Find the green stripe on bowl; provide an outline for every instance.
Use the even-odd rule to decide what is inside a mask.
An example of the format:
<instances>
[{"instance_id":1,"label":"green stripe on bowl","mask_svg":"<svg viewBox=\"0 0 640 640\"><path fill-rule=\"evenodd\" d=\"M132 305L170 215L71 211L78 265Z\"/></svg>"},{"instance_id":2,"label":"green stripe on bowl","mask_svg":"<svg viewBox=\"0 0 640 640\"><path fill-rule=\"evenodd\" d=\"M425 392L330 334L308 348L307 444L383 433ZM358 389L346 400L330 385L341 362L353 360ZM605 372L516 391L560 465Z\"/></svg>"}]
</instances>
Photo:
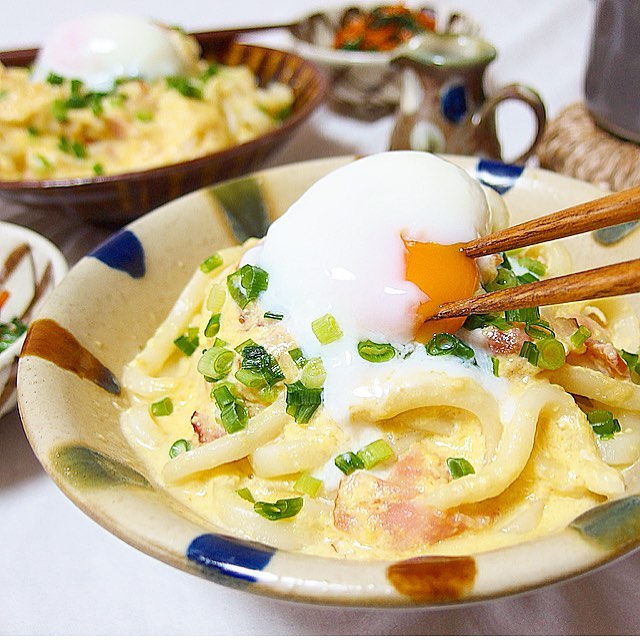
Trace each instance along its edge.
<instances>
[{"instance_id":1,"label":"green stripe on bowl","mask_svg":"<svg viewBox=\"0 0 640 640\"><path fill-rule=\"evenodd\" d=\"M242 178L225 182L211 188L211 190L222 206L240 244L249 238L254 237L259 238L264 236L270 223L260 184L257 178L252 176Z\"/></svg>"},{"instance_id":2,"label":"green stripe on bowl","mask_svg":"<svg viewBox=\"0 0 640 640\"><path fill-rule=\"evenodd\" d=\"M640 496L634 495L603 504L590 510L573 521L569 526L577 530L583 535L608 550L613 551L636 545L640 540Z\"/></svg>"}]
</instances>

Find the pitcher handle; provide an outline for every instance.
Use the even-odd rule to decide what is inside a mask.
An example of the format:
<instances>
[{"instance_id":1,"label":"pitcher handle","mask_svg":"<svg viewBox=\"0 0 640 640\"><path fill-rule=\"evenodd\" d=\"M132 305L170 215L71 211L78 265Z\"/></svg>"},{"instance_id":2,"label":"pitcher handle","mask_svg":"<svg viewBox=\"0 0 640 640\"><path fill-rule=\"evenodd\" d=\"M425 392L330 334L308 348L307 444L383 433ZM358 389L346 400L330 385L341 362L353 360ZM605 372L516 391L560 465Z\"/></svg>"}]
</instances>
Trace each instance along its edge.
<instances>
[{"instance_id":1,"label":"pitcher handle","mask_svg":"<svg viewBox=\"0 0 640 640\"><path fill-rule=\"evenodd\" d=\"M483 105L473 116L471 120L472 124L476 127L481 126L488 117L494 117L495 111L498 105L503 102L509 100L518 100L523 102L529 106L533 111L536 121L536 132L533 142L530 147L517 158L513 163L518 164L524 163L531 155L542 137L546 123L546 110L543 102L538 93L529 87L519 84L511 84L503 87L496 93L485 101Z\"/></svg>"}]
</instances>

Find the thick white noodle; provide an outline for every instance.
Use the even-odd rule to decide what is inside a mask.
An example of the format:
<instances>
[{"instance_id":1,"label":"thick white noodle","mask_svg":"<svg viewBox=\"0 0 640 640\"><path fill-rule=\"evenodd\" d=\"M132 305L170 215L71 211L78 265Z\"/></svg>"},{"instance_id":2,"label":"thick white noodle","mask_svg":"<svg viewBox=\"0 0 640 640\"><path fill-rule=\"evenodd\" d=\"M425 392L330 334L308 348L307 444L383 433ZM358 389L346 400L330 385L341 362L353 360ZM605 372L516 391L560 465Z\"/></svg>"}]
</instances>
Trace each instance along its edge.
<instances>
[{"instance_id":1,"label":"thick white noodle","mask_svg":"<svg viewBox=\"0 0 640 640\"><path fill-rule=\"evenodd\" d=\"M241 431L223 436L188 452L182 453L165 465L162 473L164 481L168 483L176 483L195 473L211 469L227 463L242 459L252 453L259 447L272 440L278 436L286 424L291 418L285 413L285 398L283 393L274 403L249 420L247 427Z\"/></svg>"}]
</instances>

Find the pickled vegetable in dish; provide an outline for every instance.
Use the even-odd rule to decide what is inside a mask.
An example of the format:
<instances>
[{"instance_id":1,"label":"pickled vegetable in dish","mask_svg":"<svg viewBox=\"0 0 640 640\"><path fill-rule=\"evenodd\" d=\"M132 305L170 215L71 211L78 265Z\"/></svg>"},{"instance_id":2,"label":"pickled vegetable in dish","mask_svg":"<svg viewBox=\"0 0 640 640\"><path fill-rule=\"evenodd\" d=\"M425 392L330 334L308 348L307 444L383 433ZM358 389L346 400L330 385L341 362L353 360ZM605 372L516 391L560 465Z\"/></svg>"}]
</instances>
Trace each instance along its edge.
<instances>
[{"instance_id":1,"label":"pickled vegetable in dish","mask_svg":"<svg viewBox=\"0 0 640 640\"><path fill-rule=\"evenodd\" d=\"M336 32L333 45L336 49L359 51L390 51L417 34L435 30L435 17L433 12L424 9L416 10L410 9L401 4L396 5L384 5L362 13L348 14L344 23Z\"/></svg>"},{"instance_id":2,"label":"pickled vegetable in dish","mask_svg":"<svg viewBox=\"0 0 640 640\"><path fill-rule=\"evenodd\" d=\"M512 545L558 531L585 510L623 494L640 454L640 325L624 300L608 300L471 317L446 327L425 322L425 306L566 272L571 264L560 242L472 261L460 256L460 244L505 225L504 204L459 167L428 153L391 151L357 160L320 179L271 226L265 238L215 253L204 260L164 322L122 374L130 403L122 418L122 430L141 457L152 480L222 532L283 548L327 557L396 559L421 554L461 555Z\"/></svg>"},{"instance_id":3,"label":"pickled vegetable in dish","mask_svg":"<svg viewBox=\"0 0 640 640\"><path fill-rule=\"evenodd\" d=\"M291 109L294 99L291 88L279 82L260 88L252 71L246 66L228 66L202 58L198 41L178 29L164 27L133 16L107 13L79 19L58 28L43 45L33 69L0 66L0 180L36 180L103 176L142 170L192 159L249 141L279 126Z\"/></svg>"}]
</instances>

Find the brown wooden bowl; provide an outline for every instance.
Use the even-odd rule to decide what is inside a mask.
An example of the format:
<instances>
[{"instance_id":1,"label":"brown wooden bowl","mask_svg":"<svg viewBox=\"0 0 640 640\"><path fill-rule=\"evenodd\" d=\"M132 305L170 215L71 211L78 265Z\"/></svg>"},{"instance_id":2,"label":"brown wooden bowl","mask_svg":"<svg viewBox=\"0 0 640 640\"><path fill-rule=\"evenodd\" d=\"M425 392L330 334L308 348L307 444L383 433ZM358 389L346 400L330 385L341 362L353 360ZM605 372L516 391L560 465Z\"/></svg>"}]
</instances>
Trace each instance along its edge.
<instances>
[{"instance_id":1,"label":"brown wooden bowl","mask_svg":"<svg viewBox=\"0 0 640 640\"><path fill-rule=\"evenodd\" d=\"M61 210L68 214L98 224L114 226L126 223L159 206L180 196L219 181L235 177L259 168L270 153L283 144L323 100L327 87L326 76L317 66L292 53L256 46L235 43L222 32L194 33L202 48L203 56L231 66L246 65L254 72L261 87L273 81L285 83L293 89L295 97L292 113L278 128L245 143L187 161L139 171L107 176L48 180L0 181L0 198L30 207ZM37 53L36 49L0 53L0 62L10 66L27 66L33 62Z\"/></svg>"}]
</instances>

